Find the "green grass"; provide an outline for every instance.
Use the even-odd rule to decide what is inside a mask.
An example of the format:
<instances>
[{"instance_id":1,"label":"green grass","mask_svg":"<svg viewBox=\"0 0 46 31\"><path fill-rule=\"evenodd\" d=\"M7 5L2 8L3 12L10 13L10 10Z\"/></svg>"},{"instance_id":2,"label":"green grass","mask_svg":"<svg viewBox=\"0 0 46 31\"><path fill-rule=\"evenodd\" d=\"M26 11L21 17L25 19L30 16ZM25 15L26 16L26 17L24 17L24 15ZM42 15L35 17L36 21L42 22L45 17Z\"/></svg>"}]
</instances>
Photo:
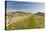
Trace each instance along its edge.
<instances>
[{"instance_id":1,"label":"green grass","mask_svg":"<svg viewBox=\"0 0 46 31\"><path fill-rule=\"evenodd\" d=\"M29 16L24 18L22 15L22 18L18 21L9 25L7 28L7 30L11 30L22 29L33 29L40 28L44 28L44 16L39 16L35 15L37 16L33 15L29 15L31 16L25 15L27 16Z\"/></svg>"}]
</instances>

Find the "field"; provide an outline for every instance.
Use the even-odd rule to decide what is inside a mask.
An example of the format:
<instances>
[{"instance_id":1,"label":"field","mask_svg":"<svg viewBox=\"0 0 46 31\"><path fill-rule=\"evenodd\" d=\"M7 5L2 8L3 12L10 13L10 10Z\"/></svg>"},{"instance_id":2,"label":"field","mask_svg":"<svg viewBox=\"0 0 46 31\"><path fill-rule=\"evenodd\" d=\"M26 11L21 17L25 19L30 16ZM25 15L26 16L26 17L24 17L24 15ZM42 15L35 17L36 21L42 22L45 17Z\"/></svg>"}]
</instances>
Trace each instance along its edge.
<instances>
[{"instance_id":1,"label":"field","mask_svg":"<svg viewBox=\"0 0 46 31\"><path fill-rule=\"evenodd\" d=\"M27 29L37 29L44 28L44 16L35 15L29 14L20 13L16 13L16 14L7 15L6 18L6 29L9 30L14 30Z\"/></svg>"}]
</instances>

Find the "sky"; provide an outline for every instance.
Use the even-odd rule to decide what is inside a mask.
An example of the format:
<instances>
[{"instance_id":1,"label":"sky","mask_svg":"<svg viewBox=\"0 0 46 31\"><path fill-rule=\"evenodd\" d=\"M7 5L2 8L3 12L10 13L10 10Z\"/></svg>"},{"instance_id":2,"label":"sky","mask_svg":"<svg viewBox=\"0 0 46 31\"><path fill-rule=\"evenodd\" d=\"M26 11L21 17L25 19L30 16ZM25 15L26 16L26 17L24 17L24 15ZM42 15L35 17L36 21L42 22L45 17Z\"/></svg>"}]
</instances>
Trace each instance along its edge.
<instances>
[{"instance_id":1,"label":"sky","mask_svg":"<svg viewBox=\"0 0 46 31\"><path fill-rule=\"evenodd\" d=\"M44 10L44 3L40 2L28 2L16 1L7 1L7 12L14 12L18 11L27 12L34 12L32 13L37 12L44 12L45 8Z\"/></svg>"}]
</instances>

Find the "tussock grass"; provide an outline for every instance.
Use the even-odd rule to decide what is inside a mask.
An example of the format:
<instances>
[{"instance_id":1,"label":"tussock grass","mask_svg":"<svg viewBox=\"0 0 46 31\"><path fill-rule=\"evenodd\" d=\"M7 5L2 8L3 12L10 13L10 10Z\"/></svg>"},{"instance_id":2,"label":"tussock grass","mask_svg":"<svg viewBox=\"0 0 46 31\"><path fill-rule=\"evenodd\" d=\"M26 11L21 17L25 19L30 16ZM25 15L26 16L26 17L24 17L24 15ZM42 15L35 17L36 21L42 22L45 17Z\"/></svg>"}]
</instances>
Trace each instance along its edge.
<instances>
[{"instance_id":1,"label":"tussock grass","mask_svg":"<svg viewBox=\"0 0 46 31\"><path fill-rule=\"evenodd\" d=\"M18 29L36 29L36 28L44 28L44 17L43 16L37 16L37 15L26 15L26 16L24 15L25 17L22 16L22 18L20 20L11 24L7 27L7 30L15 30L16 29L18 30ZM28 16L26 17L26 16ZM19 15L20 16L20 15Z\"/></svg>"}]
</instances>

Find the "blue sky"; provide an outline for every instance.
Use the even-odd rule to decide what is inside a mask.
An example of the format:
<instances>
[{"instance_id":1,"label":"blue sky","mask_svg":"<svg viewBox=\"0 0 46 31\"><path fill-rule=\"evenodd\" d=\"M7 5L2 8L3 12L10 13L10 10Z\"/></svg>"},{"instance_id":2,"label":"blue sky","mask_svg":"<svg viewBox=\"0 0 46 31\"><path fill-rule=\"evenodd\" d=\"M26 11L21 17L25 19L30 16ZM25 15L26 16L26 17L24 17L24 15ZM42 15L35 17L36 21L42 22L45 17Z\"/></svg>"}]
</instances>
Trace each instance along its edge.
<instances>
[{"instance_id":1,"label":"blue sky","mask_svg":"<svg viewBox=\"0 0 46 31\"><path fill-rule=\"evenodd\" d=\"M18 11L30 12L44 12L44 3L38 2L27 2L15 1L7 1L7 10L8 12L11 11L9 12L15 11L13 12Z\"/></svg>"}]
</instances>

